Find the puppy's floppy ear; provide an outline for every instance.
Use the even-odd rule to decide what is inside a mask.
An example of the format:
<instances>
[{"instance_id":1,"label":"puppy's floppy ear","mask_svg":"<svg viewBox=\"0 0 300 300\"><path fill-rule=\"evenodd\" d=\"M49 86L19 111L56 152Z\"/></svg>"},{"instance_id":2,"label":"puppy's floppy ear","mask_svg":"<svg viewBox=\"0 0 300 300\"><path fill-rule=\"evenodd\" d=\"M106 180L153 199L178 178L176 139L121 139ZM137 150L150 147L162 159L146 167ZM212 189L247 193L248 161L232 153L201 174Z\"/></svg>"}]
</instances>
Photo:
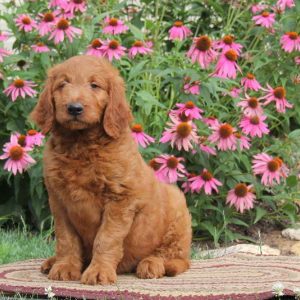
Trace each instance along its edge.
<instances>
[{"instance_id":1,"label":"puppy's floppy ear","mask_svg":"<svg viewBox=\"0 0 300 300\"><path fill-rule=\"evenodd\" d=\"M124 82L122 78L118 75L110 79L109 86L109 101L105 110L103 122L104 129L107 135L115 139L119 137L121 133L124 128L128 127L128 126L132 119L132 115L128 104L126 100L125 93Z\"/></svg>"},{"instance_id":2,"label":"puppy's floppy ear","mask_svg":"<svg viewBox=\"0 0 300 300\"><path fill-rule=\"evenodd\" d=\"M44 134L45 134L50 131L53 125L54 119L54 108L52 98L53 98L52 93L53 78L49 75L45 85L44 89L40 95L38 102L33 111L31 112L30 117L41 129Z\"/></svg>"}]
</instances>

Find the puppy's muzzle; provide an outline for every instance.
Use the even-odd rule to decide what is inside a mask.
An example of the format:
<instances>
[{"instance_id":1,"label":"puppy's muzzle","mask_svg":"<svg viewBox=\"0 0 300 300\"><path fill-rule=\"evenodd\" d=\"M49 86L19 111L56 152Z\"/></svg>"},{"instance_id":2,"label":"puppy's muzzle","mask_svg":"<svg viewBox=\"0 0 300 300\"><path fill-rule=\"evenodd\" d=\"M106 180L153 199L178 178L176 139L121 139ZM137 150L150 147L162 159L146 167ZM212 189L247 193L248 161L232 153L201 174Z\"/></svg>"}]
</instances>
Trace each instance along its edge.
<instances>
[{"instance_id":1,"label":"puppy's muzzle","mask_svg":"<svg viewBox=\"0 0 300 300\"><path fill-rule=\"evenodd\" d=\"M75 116L79 115L83 113L83 106L79 103L70 103L72 104L68 104L67 109L69 114L73 116Z\"/></svg>"}]
</instances>

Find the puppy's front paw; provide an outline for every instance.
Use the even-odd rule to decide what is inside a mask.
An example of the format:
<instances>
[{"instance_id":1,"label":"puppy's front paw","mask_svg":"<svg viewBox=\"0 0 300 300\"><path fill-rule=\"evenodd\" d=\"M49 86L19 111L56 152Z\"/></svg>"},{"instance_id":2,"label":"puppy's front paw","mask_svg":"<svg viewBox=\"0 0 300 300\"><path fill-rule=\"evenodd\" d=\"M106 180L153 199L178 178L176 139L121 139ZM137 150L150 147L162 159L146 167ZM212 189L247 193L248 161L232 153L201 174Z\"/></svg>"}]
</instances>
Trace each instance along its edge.
<instances>
[{"instance_id":1,"label":"puppy's front paw","mask_svg":"<svg viewBox=\"0 0 300 300\"><path fill-rule=\"evenodd\" d=\"M49 258L44 261L41 266L41 272L44 274L48 274L54 264L55 264L56 260L56 256L53 256Z\"/></svg>"},{"instance_id":2,"label":"puppy's front paw","mask_svg":"<svg viewBox=\"0 0 300 300\"><path fill-rule=\"evenodd\" d=\"M106 285L115 283L117 280L117 276L116 272L112 267L108 266L104 266L93 264L86 269L81 278L81 283L91 285L101 284L102 285Z\"/></svg>"},{"instance_id":3,"label":"puppy's front paw","mask_svg":"<svg viewBox=\"0 0 300 300\"><path fill-rule=\"evenodd\" d=\"M81 267L77 265L70 263L60 262L56 262L52 267L49 273L48 278L48 279L52 280L71 281L75 281L80 280L81 276L81 270L80 272Z\"/></svg>"},{"instance_id":4,"label":"puppy's front paw","mask_svg":"<svg viewBox=\"0 0 300 300\"><path fill-rule=\"evenodd\" d=\"M145 279L160 278L164 276L165 272L164 263L162 258L151 256L153 257L148 257L144 259L138 264L136 273L139 278Z\"/></svg>"}]
</instances>

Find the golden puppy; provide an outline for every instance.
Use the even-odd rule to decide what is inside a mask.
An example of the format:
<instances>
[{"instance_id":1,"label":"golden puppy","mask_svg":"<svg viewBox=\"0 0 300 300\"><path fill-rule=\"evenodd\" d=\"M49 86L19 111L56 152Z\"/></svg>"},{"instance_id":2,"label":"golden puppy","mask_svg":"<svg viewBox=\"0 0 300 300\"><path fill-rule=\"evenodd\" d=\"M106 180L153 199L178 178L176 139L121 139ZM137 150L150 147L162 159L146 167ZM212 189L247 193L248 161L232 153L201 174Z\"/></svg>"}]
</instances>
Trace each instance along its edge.
<instances>
[{"instance_id":1,"label":"golden puppy","mask_svg":"<svg viewBox=\"0 0 300 300\"><path fill-rule=\"evenodd\" d=\"M49 273L48 278L55 280L80 280L85 284L110 284L116 282L117 273L135 272L139 278L158 278L165 275L174 276L188 269L191 239L191 222L184 195L177 187L158 182L152 169L144 162L132 137L129 125L132 118L130 110L125 98L124 83L117 70L106 60L89 56L76 56L56 66L49 71L47 81L38 103L30 116L45 133L50 131L51 135L46 145L44 153L44 177L49 196L50 207L55 220L56 254L43 263L42 272Z\"/></svg>"}]
</instances>

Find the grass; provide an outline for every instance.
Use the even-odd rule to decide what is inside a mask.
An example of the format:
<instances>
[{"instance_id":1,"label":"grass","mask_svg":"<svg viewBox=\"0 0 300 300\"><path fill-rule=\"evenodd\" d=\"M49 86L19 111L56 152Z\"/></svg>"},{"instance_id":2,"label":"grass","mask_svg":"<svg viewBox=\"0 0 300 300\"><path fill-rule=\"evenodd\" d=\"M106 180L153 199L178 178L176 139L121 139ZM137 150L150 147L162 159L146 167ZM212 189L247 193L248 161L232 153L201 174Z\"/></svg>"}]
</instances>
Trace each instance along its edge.
<instances>
[{"instance_id":1,"label":"grass","mask_svg":"<svg viewBox=\"0 0 300 300\"><path fill-rule=\"evenodd\" d=\"M11 295L5 294L4 294L0 292L0 299L3 300L28 300L30 299L41 300L46 298L39 298L38 296L32 295L27 295L29 296L22 295L18 293L15 294L10 296Z\"/></svg>"},{"instance_id":2,"label":"grass","mask_svg":"<svg viewBox=\"0 0 300 300\"><path fill-rule=\"evenodd\" d=\"M54 251L54 241L44 234L34 234L23 230L5 231L2 229L0 229L0 264L4 264L13 262L18 261L36 258L45 258L53 255Z\"/></svg>"},{"instance_id":3,"label":"grass","mask_svg":"<svg viewBox=\"0 0 300 300\"><path fill-rule=\"evenodd\" d=\"M46 234L34 234L21 229L10 231L6 231L0 228L0 264L4 264L19 261L36 258L45 258L53 255L54 251L54 240L47 238L50 237ZM34 295L29 295L27 296L18 294L10 295L4 294L0 292L0 300L13 300L44 299Z\"/></svg>"}]
</instances>

